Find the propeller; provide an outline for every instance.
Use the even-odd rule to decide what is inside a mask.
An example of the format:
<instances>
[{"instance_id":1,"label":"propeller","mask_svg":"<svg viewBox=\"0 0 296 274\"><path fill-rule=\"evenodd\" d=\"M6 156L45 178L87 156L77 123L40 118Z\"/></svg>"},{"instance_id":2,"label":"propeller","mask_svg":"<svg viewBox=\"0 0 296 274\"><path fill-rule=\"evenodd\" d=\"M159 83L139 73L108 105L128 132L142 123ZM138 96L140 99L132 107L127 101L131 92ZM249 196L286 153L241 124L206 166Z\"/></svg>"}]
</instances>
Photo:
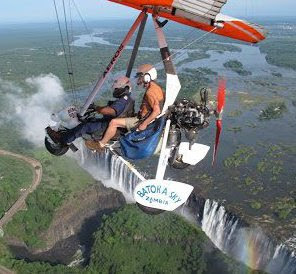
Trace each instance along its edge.
<instances>
[{"instance_id":1,"label":"propeller","mask_svg":"<svg viewBox=\"0 0 296 274\"><path fill-rule=\"evenodd\" d=\"M217 157L217 153L220 139L220 135L222 130L222 116L225 103L226 85L226 81L224 78L220 78L218 83L217 100L217 107L215 112L216 118L216 134L214 150L213 154L212 165L214 165Z\"/></svg>"}]
</instances>

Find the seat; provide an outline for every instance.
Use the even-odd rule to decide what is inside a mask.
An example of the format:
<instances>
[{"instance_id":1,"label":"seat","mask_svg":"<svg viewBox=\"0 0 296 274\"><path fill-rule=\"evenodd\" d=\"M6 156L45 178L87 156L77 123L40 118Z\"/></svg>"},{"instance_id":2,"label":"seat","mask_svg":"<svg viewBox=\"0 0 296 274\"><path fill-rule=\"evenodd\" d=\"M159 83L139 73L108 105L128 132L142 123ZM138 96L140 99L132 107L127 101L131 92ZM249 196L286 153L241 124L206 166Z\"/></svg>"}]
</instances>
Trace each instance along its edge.
<instances>
[{"instance_id":1,"label":"seat","mask_svg":"<svg viewBox=\"0 0 296 274\"><path fill-rule=\"evenodd\" d=\"M150 124L148 126L145 130L141 131L133 131L124 136L120 138L120 142L122 154L125 157L132 160L143 159L148 157L152 155L156 149L162 133L166 120L164 116L162 116Z\"/></svg>"}]
</instances>

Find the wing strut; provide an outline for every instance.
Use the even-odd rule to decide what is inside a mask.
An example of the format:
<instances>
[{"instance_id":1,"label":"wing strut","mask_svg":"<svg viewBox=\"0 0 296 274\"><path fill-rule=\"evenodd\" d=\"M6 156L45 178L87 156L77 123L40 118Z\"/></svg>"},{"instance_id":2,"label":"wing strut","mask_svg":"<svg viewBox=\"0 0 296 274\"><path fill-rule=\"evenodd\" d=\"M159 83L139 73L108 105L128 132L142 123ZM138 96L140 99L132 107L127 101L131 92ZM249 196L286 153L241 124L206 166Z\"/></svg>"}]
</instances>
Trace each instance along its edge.
<instances>
[{"instance_id":1,"label":"wing strut","mask_svg":"<svg viewBox=\"0 0 296 274\"><path fill-rule=\"evenodd\" d=\"M172 105L174 103L181 88L181 85L174 65L172 59L166 40L165 36L162 29L163 25L157 20L155 16L153 16L153 20L156 33L157 34L158 42L163 63L166 74L166 96L165 103L163 107L161 115L165 113L168 108L168 106Z\"/></svg>"},{"instance_id":2,"label":"wing strut","mask_svg":"<svg viewBox=\"0 0 296 274\"><path fill-rule=\"evenodd\" d=\"M148 16L146 13L140 25L137 35L134 45L133 49L128 66L126 74L127 77L130 78L131 74L134 64L138 51L141 41L142 37L145 27Z\"/></svg>"},{"instance_id":3,"label":"wing strut","mask_svg":"<svg viewBox=\"0 0 296 274\"><path fill-rule=\"evenodd\" d=\"M122 42L118 48L110 62L103 73L103 74L96 84L92 91L88 97L80 112L80 115L83 116L91 103L94 101L95 97L100 90L107 77L111 71L121 55L124 49L129 42L131 38L141 22L143 21L146 15L146 11L142 11L137 18Z\"/></svg>"}]
</instances>

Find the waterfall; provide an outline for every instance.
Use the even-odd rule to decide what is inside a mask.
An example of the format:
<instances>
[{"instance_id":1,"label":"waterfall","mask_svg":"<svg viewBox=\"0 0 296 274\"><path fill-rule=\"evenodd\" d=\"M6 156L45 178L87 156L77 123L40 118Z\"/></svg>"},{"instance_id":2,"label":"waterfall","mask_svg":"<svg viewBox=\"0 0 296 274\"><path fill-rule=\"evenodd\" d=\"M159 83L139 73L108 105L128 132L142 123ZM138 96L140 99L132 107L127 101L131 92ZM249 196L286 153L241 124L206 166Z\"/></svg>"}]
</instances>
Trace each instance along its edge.
<instances>
[{"instance_id":1,"label":"waterfall","mask_svg":"<svg viewBox=\"0 0 296 274\"><path fill-rule=\"evenodd\" d=\"M286 274L296 273L296 258L295 253L290 251L284 244L276 245L275 242L265 235L260 228L252 227L245 223L238 217L230 213L221 205L218 202L207 199L204 205L203 216L198 216L201 220L201 228L211 240L219 249L237 260L241 261L253 269L258 269L266 271L269 273L288 273Z\"/></svg>"},{"instance_id":2,"label":"waterfall","mask_svg":"<svg viewBox=\"0 0 296 274\"><path fill-rule=\"evenodd\" d=\"M142 180L123 163L119 156L115 155L108 151L105 153L94 153L89 150L82 145L80 148L80 162L83 168L89 172L95 179L100 181L107 187L111 187L123 193L124 196L127 202L135 202L133 195L133 191L137 184Z\"/></svg>"},{"instance_id":3,"label":"waterfall","mask_svg":"<svg viewBox=\"0 0 296 274\"><path fill-rule=\"evenodd\" d=\"M194 219L196 224L198 224L214 244L218 248L223 252L254 269L261 270L274 274L296 274L296 254L288 249L287 245L281 244L277 245L274 241L264 234L260 228L252 227L235 215L227 211L224 206L215 201L197 196L196 194L192 194L187 202L180 211L184 216L190 214L190 219ZM133 191L135 187L141 180L138 175L131 171L131 169L125 165L119 157L109 152L103 154L93 153L84 147L81 147L80 152L81 165L96 179L102 181L104 185L121 191L129 202L134 202L133 195ZM292 238L291 242L295 244L296 240Z\"/></svg>"}]
</instances>

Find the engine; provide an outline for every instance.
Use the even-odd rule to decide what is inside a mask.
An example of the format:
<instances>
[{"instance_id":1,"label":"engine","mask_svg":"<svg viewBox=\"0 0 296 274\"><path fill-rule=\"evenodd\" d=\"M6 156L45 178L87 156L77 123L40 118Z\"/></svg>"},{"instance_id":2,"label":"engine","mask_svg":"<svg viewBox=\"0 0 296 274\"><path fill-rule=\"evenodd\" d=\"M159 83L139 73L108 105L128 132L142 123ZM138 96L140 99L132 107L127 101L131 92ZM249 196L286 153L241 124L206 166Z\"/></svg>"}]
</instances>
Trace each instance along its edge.
<instances>
[{"instance_id":1,"label":"engine","mask_svg":"<svg viewBox=\"0 0 296 274\"><path fill-rule=\"evenodd\" d=\"M186 138L189 143L189 150L195 142L197 138L199 130L203 129L209 126L210 111L207 106L207 90L203 89L200 94L201 96L201 102L197 103L191 100L183 99L175 102L169 109L169 117L171 120L171 126L168 139L168 146L172 148L171 156L169 162L173 167L178 168L184 168L189 165L182 162L182 155L179 154L179 146L182 139Z\"/></svg>"}]
</instances>

